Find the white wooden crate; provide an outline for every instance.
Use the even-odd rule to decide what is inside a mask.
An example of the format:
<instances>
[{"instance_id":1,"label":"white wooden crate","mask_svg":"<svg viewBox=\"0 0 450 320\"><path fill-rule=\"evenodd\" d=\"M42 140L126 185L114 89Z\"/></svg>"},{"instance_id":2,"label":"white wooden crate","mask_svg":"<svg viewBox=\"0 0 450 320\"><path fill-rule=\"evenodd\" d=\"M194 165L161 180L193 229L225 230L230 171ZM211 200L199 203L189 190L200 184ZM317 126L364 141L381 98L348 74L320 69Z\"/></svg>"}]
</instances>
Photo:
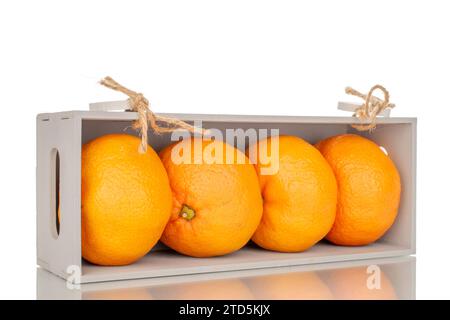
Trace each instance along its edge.
<instances>
[{"instance_id":1,"label":"white wooden crate","mask_svg":"<svg viewBox=\"0 0 450 320\"><path fill-rule=\"evenodd\" d=\"M145 257L132 265L117 267L106 267L96 266L84 261L81 256L81 150L82 144L102 135L110 133L122 133L137 134L131 127L131 122L137 118L137 114L133 112L71 111L38 115L37 120L37 259L40 266L64 278L68 277L68 266L77 266L81 269L81 283L154 277L287 266L408 255L415 253L416 126L416 118L377 118L378 127L372 132L358 133L351 126L357 119L350 117L243 116L233 115L164 114L186 121L202 120L204 128L216 128L221 130L238 128L279 129L281 134L298 136L312 143L329 136L351 132L366 136L385 148L398 168L402 182L401 202L397 218L391 229L378 242L362 247L350 247L336 246L323 241L304 253L282 253L267 251L250 244L239 251L223 257L203 258L194 258L183 256L161 246L156 247ZM157 151L171 142L169 134L163 135L154 135L149 132L149 142ZM61 215L61 223L58 234L56 224L56 208L59 200Z\"/></svg>"}]
</instances>

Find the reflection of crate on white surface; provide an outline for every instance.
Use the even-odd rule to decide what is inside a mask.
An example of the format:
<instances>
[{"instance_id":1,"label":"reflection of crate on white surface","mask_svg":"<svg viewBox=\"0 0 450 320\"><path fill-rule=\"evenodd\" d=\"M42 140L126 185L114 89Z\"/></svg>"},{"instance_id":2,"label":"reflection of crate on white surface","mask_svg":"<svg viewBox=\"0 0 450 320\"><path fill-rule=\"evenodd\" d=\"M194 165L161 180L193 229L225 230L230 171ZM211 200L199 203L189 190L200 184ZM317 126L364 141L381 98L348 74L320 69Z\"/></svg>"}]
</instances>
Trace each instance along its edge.
<instances>
[{"instance_id":1,"label":"reflection of crate on white surface","mask_svg":"<svg viewBox=\"0 0 450 320\"><path fill-rule=\"evenodd\" d=\"M312 299L330 299L328 292L322 288L331 286L335 275L340 273L338 283L344 283L345 293L352 293L352 299L363 299L392 298L382 294L392 288L395 292L394 298L401 300L411 300L416 298L416 258L410 256L398 257L300 265L298 266L267 268L235 271L184 275L177 276L91 283L81 284L79 290L70 289L65 281L40 268L37 272L37 299L41 300L64 299L76 300L95 299L173 299L177 300L182 298L197 299L214 298L215 293L221 297L232 299L242 296L242 286L234 286L230 287L226 284L240 282L254 294L256 298L271 299L275 293L278 298L293 299L292 292L297 292L299 287L303 287L303 292L315 292L312 296L304 295ZM363 287L372 276L380 276L383 283L389 285L376 288ZM279 287L280 279L286 288L286 279L290 280L287 288L292 290L274 292L273 287ZM319 277L321 281L304 282L302 275ZM340 298L341 293L338 288L332 291L335 299ZM360 276L356 282L353 276L355 269ZM376 274L371 272L372 266L379 270ZM358 288L358 290L347 290L352 287ZM211 294L210 287L215 289Z\"/></svg>"},{"instance_id":2,"label":"reflection of crate on white surface","mask_svg":"<svg viewBox=\"0 0 450 320\"><path fill-rule=\"evenodd\" d=\"M81 148L82 144L100 136L111 133L126 133L137 135L130 123L138 118L136 112L76 111L37 115L37 258L40 266L64 278L68 278L67 268L71 266L79 267L81 274L81 282L92 282L201 273L299 265L315 263L409 255L415 253L415 177L416 155L416 118L378 118L376 131L361 133L354 130L351 125L359 121L351 117L306 117L209 115L179 114L167 115L189 122L200 119L205 128L228 129L279 129L280 134L298 136L312 143L330 136L351 132L365 136L382 146L396 164L402 180L401 203L396 221L390 230L376 243L361 247L344 247L321 242L306 252L298 253L280 253L263 250L250 244L237 252L226 256L202 259L183 256L161 246L152 250L148 255L132 265L119 267L107 267L95 266L82 260L81 253ZM170 134L154 135L149 131L149 142L155 150L159 150L171 142ZM58 206L60 210L60 226L58 216Z\"/></svg>"}]
</instances>

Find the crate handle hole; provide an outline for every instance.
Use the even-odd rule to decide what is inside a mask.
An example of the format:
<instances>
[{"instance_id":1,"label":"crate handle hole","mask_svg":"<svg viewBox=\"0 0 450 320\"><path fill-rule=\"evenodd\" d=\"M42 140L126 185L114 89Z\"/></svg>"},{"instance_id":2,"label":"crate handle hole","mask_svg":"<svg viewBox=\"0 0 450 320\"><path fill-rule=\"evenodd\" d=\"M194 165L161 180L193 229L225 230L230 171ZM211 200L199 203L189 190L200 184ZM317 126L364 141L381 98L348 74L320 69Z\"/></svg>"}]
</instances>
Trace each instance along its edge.
<instances>
[{"instance_id":1,"label":"crate handle hole","mask_svg":"<svg viewBox=\"0 0 450 320\"><path fill-rule=\"evenodd\" d=\"M50 219L51 225L50 227L53 238L57 239L60 233L61 218L60 209L60 157L59 152L55 147L51 152L51 208L50 212L51 216Z\"/></svg>"}]
</instances>

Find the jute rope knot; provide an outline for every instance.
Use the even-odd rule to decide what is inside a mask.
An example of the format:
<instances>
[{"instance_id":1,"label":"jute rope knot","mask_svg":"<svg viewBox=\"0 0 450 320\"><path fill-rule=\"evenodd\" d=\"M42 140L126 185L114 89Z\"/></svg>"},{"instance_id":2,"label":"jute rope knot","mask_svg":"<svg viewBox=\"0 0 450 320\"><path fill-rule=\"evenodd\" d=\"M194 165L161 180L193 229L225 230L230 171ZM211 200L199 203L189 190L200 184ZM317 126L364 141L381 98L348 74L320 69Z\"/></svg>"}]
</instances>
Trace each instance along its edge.
<instances>
[{"instance_id":1,"label":"jute rope knot","mask_svg":"<svg viewBox=\"0 0 450 320\"><path fill-rule=\"evenodd\" d=\"M344 90L347 94L359 97L364 99L364 103L360 107L356 109L353 116L358 118L363 124L357 124L351 126L359 131L366 131L374 129L376 126L376 116L386 109L395 107L395 104L389 103L389 92L381 85L377 84L371 88L367 95L361 93L350 87L348 87ZM373 95L376 90L380 90L384 95L384 99L381 99Z\"/></svg>"},{"instance_id":2,"label":"jute rope knot","mask_svg":"<svg viewBox=\"0 0 450 320\"><path fill-rule=\"evenodd\" d=\"M132 127L140 132L141 142L139 149L139 153L146 153L148 145L148 131L149 125L156 134L171 132L178 130L186 130L192 133L197 133L204 134L205 132L203 129L197 128L185 122L178 119L156 115L151 111L149 102L142 94L129 89L121 85L110 77L106 77L100 81L103 86L123 93L129 97L128 102L129 102L130 110L138 113L138 119L134 121ZM160 126L157 122L162 122L166 124L166 126Z\"/></svg>"}]
</instances>

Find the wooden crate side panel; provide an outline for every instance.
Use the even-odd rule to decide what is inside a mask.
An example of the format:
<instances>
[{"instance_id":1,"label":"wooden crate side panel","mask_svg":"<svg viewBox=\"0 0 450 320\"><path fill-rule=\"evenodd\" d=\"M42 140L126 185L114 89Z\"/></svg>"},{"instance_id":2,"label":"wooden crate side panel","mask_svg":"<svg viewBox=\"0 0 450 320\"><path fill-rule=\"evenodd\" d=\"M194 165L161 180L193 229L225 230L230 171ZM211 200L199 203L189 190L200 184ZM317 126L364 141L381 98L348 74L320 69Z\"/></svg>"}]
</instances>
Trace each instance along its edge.
<instances>
[{"instance_id":1,"label":"wooden crate side panel","mask_svg":"<svg viewBox=\"0 0 450 320\"><path fill-rule=\"evenodd\" d=\"M58 113L50 116L38 116L37 121L37 207L37 254L38 264L55 274L66 278L68 267L73 266L72 271L77 267L81 268L81 219L80 214L81 202L80 198L81 188L80 168L81 158L81 120L77 117L61 117ZM59 155L59 198L55 190L55 172L54 155L57 150ZM55 206L58 198L60 215L60 223L59 236L56 232Z\"/></svg>"}]
</instances>

